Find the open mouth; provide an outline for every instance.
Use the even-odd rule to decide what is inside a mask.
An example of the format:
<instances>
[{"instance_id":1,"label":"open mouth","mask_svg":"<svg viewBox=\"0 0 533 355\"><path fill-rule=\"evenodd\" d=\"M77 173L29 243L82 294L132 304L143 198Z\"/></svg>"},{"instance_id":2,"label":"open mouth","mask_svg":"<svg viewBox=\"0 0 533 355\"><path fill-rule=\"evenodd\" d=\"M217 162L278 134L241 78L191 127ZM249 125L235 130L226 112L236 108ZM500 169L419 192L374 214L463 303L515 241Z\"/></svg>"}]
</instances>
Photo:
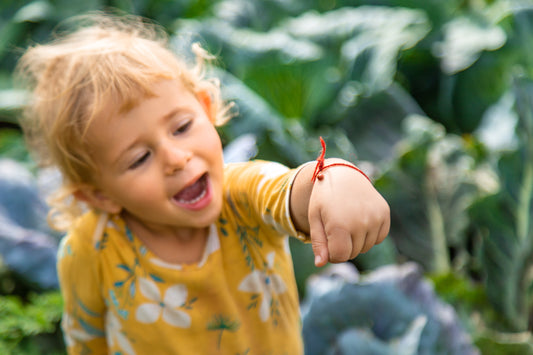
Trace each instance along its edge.
<instances>
[{"instance_id":1,"label":"open mouth","mask_svg":"<svg viewBox=\"0 0 533 355\"><path fill-rule=\"evenodd\" d=\"M206 195L208 191L207 173L205 173L195 182L191 185L184 188L179 193L174 196L174 200L180 204L187 205L193 205L197 203L203 199Z\"/></svg>"}]
</instances>

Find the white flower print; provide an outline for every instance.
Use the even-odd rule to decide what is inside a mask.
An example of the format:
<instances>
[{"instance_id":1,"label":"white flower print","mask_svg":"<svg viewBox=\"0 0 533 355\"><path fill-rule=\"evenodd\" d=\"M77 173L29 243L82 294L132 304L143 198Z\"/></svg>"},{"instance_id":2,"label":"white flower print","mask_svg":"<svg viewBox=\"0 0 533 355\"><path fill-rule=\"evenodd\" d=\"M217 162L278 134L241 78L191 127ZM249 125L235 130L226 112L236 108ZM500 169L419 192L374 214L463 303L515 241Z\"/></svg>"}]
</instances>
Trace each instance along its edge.
<instances>
[{"instance_id":1,"label":"white flower print","mask_svg":"<svg viewBox=\"0 0 533 355\"><path fill-rule=\"evenodd\" d=\"M95 336L87 332L82 329L78 329L74 328L74 318L68 313L64 313L62 318L64 333L64 338L66 346L69 347L73 345L77 342L86 342L91 340L95 338Z\"/></svg>"},{"instance_id":2,"label":"white flower print","mask_svg":"<svg viewBox=\"0 0 533 355\"><path fill-rule=\"evenodd\" d=\"M284 235L288 234L287 232L281 224L276 221L270 213L266 212L262 214L262 217L264 222L269 225L277 232L282 235Z\"/></svg>"},{"instance_id":3,"label":"white flower print","mask_svg":"<svg viewBox=\"0 0 533 355\"><path fill-rule=\"evenodd\" d=\"M267 213L263 214L263 219L265 223L269 225L280 234L281 238L283 238L284 248L285 252L289 255L291 254L290 249L288 232L284 229L282 225L276 222L270 213Z\"/></svg>"},{"instance_id":4,"label":"white flower print","mask_svg":"<svg viewBox=\"0 0 533 355\"><path fill-rule=\"evenodd\" d=\"M111 228L117 231L122 232L122 230L120 226L119 226L115 220L115 219L119 218L118 216L114 216L108 220L107 225L108 228Z\"/></svg>"},{"instance_id":5,"label":"white flower print","mask_svg":"<svg viewBox=\"0 0 533 355\"><path fill-rule=\"evenodd\" d=\"M146 323L155 323L162 315L162 319L169 324L177 327L186 328L190 327L191 321L190 316L185 312L178 309L186 302L188 292L186 286L181 284L173 285L167 289L163 298L161 298L161 293L155 282L146 278L139 278L139 289L144 296L154 302L144 303L137 308L136 314L136 318L139 322Z\"/></svg>"},{"instance_id":6,"label":"white flower print","mask_svg":"<svg viewBox=\"0 0 533 355\"><path fill-rule=\"evenodd\" d=\"M290 237L286 236L284 238L284 251L285 251L287 255L291 255L290 244L289 238Z\"/></svg>"},{"instance_id":7,"label":"white flower print","mask_svg":"<svg viewBox=\"0 0 533 355\"><path fill-rule=\"evenodd\" d=\"M260 182L257 187L258 193L266 182L286 173L289 169L285 166L279 163L271 162L272 163L267 163L261 166L260 174L264 177Z\"/></svg>"},{"instance_id":8,"label":"white flower print","mask_svg":"<svg viewBox=\"0 0 533 355\"><path fill-rule=\"evenodd\" d=\"M287 288L283 280L279 275L274 274L268 270L272 270L274 264L275 252L272 252L267 255L267 269L264 271L255 270L243 278L239 286L239 291L258 293L262 295L261 303L259 309L259 315L262 321L264 322L268 320L270 316L270 310L272 295L283 294L287 289Z\"/></svg>"},{"instance_id":9,"label":"white flower print","mask_svg":"<svg viewBox=\"0 0 533 355\"><path fill-rule=\"evenodd\" d=\"M111 347L116 345L117 343L121 351L128 355L134 355L136 354L129 340L122 331L121 324L119 320L112 311L108 311L106 317L106 330L107 342Z\"/></svg>"}]
</instances>

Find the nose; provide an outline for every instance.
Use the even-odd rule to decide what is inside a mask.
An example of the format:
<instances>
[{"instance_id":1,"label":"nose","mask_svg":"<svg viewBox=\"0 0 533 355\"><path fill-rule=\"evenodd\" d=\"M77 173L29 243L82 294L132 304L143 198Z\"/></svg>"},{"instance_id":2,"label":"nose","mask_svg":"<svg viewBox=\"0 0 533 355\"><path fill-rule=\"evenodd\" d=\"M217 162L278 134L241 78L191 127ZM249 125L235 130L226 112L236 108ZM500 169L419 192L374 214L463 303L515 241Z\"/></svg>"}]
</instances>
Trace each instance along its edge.
<instances>
[{"instance_id":1,"label":"nose","mask_svg":"<svg viewBox=\"0 0 533 355\"><path fill-rule=\"evenodd\" d=\"M178 171L184 169L187 163L192 157L192 152L184 147L179 147L174 144L169 143L163 148L164 154L164 161L165 173L168 175L173 175Z\"/></svg>"}]
</instances>

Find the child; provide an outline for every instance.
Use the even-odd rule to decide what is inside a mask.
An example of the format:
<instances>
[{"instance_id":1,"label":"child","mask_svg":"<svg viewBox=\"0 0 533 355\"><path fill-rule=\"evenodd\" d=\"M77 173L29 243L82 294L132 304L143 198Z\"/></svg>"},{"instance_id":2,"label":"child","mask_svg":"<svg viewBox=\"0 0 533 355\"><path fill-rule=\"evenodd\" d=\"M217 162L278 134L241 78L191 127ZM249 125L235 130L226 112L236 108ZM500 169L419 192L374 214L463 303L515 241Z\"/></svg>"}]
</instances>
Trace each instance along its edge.
<instances>
[{"instance_id":1,"label":"child","mask_svg":"<svg viewBox=\"0 0 533 355\"><path fill-rule=\"evenodd\" d=\"M228 107L220 98L217 83L202 76L205 54L196 46L197 66L189 69L167 48L163 33L155 27L131 18L93 15L76 20L81 27L50 44L31 47L20 60L18 71L34 93L22 123L29 143L42 162L60 169L64 183L52 202L51 221L55 227L69 229L60 247L58 270L64 303L63 329L69 354L302 354L303 348L300 333L299 302L288 245L288 235L312 242L316 266L349 260L382 241L389 232L389 206L362 173L341 159L327 159L323 166L313 162L292 170L276 163L261 161L223 165L222 145L214 127L228 119Z\"/></svg>"}]
</instances>

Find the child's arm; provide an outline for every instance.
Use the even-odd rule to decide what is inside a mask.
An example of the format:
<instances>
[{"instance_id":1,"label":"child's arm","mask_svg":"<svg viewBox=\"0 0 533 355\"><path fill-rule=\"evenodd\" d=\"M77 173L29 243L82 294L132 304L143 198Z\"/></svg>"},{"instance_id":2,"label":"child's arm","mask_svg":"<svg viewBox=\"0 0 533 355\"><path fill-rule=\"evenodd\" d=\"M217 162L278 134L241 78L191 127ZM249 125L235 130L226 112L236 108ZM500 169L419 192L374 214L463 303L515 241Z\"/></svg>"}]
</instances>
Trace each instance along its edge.
<instances>
[{"instance_id":1,"label":"child's arm","mask_svg":"<svg viewBox=\"0 0 533 355\"><path fill-rule=\"evenodd\" d=\"M61 326L63 331L67 354L107 354L108 350L105 335L105 303L100 291L99 271L96 265L95 247L81 239L67 236L61 241L57 266L64 308Z\"/></svg>"},{"instance_id":2,"label":"child's arm","mask_svg":"<svg viewBox=\"0 0 533 355\"><path fill-rule=\"evenodd\" d=\"M354 258L360 253L366 252L373 246L382 242L388 234L390 226L390 212L388 204L363 174L356 170L345 166L334 166L321 172L323 178L312 181L314 170L316 164L307 164L298 173L293 184L290 199L290 211L296 228L302 232L310 234L316 265L323 266L329 261L334 263L347 261ZM335 163L352 164L340 159L326 159L325 166Z\"/></svg>"}]
</instances>

